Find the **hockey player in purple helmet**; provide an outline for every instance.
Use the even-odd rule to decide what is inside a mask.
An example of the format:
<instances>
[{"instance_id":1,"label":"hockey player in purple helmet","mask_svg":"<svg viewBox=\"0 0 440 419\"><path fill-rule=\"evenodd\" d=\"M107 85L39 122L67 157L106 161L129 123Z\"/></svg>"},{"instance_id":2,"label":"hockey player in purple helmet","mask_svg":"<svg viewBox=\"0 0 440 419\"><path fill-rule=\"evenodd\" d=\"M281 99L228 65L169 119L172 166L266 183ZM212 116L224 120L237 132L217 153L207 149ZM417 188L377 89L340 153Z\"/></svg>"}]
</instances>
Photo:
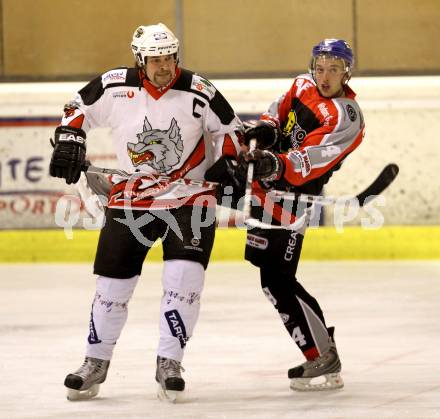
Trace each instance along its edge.
<instances>
[{"instance_id":1,"label":"hockey player in purple helmet","mask_svg":"<svg viewBox=\"0 0 440 419\"><path fill-rule=\"evenodd\" d=\"M352 50L348 43L343 40L331 39L325 39L312 48L312 56L309 70L313 77L317 85L320 94L326 98L339 97L344 95L344 87L351 78L351 73L354 61Z\"/></svg>"},{"instance_id":2,"label":"hockey player in purple helmet","mask_svg":"<svg viewBox=\"0 0 440 419\"><path fill-rule=\"evenodd\" d=\"M249 161L255 162L252 193L256 198L252 205L251 216L261 222L275 226L275 228L254 228L247 233L245 258L259 268L262 290L278 312L285 328L306 359L306 362L288 371L291 389L301 391L328 390L340 388L344 385L340 375L341 364L334 340L334 327L327 327L319 302L298 282L296 275L304 237L313 209L296 202L273 199L267 192L274 189L314 195L319 195L335 170L339 169L344 159L360 145L364 132L364 123L361 111L355 99L355 94L348 85L353 65L353 52L344 40L326 39L312 48L309 73L297 76L289 90L270 105L267 111L256 121L245 122L245 145L252 139L257 139L257 149L243 153L236 171L229 175L233 183L241 179ZM284 224L294 224L300 226L294 230L279 228Z\"/></svg>"}]
</instances>

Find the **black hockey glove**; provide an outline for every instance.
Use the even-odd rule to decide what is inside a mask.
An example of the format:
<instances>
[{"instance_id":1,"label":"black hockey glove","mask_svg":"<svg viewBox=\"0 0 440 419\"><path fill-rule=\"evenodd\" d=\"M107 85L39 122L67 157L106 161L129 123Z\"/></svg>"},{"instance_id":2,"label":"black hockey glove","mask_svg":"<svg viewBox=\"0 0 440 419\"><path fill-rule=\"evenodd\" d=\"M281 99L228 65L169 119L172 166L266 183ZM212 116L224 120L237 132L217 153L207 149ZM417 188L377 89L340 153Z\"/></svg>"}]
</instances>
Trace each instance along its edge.
<instances>
[{"instance_id":1,"label":"black hockey glove","mask_svg":"<svg viewBox=\"0 0 440 419\"><path fill-rule=\"evenodd\" d=\"M243 159L240 159L242 166L246 166L247 171L247 166L250 161L254 163L254 173L253 180L271 181L278 180L281 176L284 169L283 163L277 153L272 152L265 150L261 150L257 149L252 152L243 153Z\"/></svg>"},{"instance_id":2,"label":"black hockey glove","mask_svg":"<svg viewBox=\"0 0 440 419\"><path fill-rule=\"evenodd\" d=\"M58 126L55 131L55 141L49 140L54 148L49 168L50 175L54 177L64 178L67 184L76 183L79 179L81 174L81 170L85 163L86 149L86 133L81 129L68 126Z\"/></svg>"},{"instance_id":3,"label":"black hockey glove","mask_svg":"<svg viewBox=\"0 0 440 419\"><path fill-rule=\"evenodd\" d=\"M223 156L212 165L205 173L205 180L219 183L223 185L231 185L235 188L239 190L243 188L245 183L246 177L246 171L242 171L237 161L231 156Z\"/></svg>"},{"instance_id":4,"label":"black hockey glove","mask_svg":"<svg viewBox=\"0 0 440 419\"><path fill-rule=\"evenodd\" d=\"M244 141L245 145L249 145L250 140L254 138L257 140L257 148L262 149L269 149L273 147L279 138L281 138L281 132L278 126L275 121L269 120L252 120L250 121L245 121L243 125L245 129L244 136Z\"/></svg>"}]
</instances>

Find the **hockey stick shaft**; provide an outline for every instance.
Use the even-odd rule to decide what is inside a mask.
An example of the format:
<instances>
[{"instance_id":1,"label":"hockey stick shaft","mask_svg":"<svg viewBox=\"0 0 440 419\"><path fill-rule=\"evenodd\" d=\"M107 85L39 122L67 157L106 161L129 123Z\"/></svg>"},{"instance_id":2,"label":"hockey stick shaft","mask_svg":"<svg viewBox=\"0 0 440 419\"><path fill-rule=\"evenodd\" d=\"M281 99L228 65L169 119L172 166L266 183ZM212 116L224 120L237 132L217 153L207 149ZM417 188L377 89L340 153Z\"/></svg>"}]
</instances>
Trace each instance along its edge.
<instances>
[{"instance_id":1,"label":"hockey stick shaft","mask_svg":"<svg viewBox=\"0 0 440 419\"><path fill-rule=\"evenodd\" d=\"M116 169L104 168L99 167L91 165L83 166L83 171L86 173L96 174L113 175L120 176L125 178L138 177L147 177L158 182L165 181L172 183L181 183L186 185L190 185L203 187L207 187L213 189L219 185L215 182L210 182L203 180L196 180L183 178L175 179L169 176L159 174L140 172L129 173L125 171Z\"/></svg>"},{"instance_id":2,"label":"hockey stick shaft","mask_svg":"<svg viewBox=\"0 0 440 419\"><path fill-rule=\"evenodd\" d=\"M295 200L308 203L315 203L323 205L333 205L337 203L342 203L357 199L360 207L370 201L369 197L373 198L383 192L396 178L400 168L395 164L391 163L384 168L371 185L357 195L352 197L327 197L282 191L278 190L274 190L267 192L271 196L276 196L288 200ZM168 181L171 183L183 183L187 185L194 185L204 187L208 187L213 189L219 185L218 183L201 180L181 179L172 180L170 176L141 172L129 173L122 170L106 168L102 168L91 165L88 165L83 168L83 172L94 174L115 175L128 178L145 176L153 179L158 182L163 181ZM244 220L247 225L254 227L276 229L287 229L294 230L301 227L305 220L302 216L292 224L279 226L263 223L256 219L251 217L252 193L252 185L254 168L254 164L250 161L248 168L243 209ZM256 140L251 140L249 146L249 151L254 151L256 144Z\"/></svg>"},{"instance_id":3,"label":"hockey stick shaft","mask_svg":"<svg viewBox=\"0 0 440 419\"><path fill-rule=\"evenodd\" d=\"M282 199L294 200L309 203L314 203L322 205L333 205L339 203L344 204L351 201L357 201L360 207L369 202L376 196L381 194L394 180L397 176L399 172L399 168L395 163L390 163L384 168L373 182L363 191L357 195L352 197L327 197L297 193L292 193L275 190L268 192L269 195L280 197ZM264 223L250 216L250 209L248 216L244 218L245 222L248 226L266 229L282 229L295 230L302 227L305 221L304 217L301 217L291 224L285 225L275 225Z\"/></svg>"},{"instance_id":4,"label":"hockey stick shaft","mask_svg":"<svg viewBox=\"0 0 440 419\"><path fill-rule=\"evenodd\" d=\"M361 207L366 203L370 201L369 197L373 197L381 194L394 180L397 176L399 169L397 165L393 163L391 163L385 166L375 180L363 191L357 195L352 197L342 196L335 197L329 196L328 197L317 195L310 195L301 193L289 192L274 190L268 192L268 196L274 196L290 200L296 200L304 202L315 203L323 205L331 205L342 201L357 200Z\"/></svg>"},{"instance_id":5,"label":"hockey stick shaft","mask_svg":"<svg viewBox=\"0 0 440 419\"><path fill-rule=\"evenodd\" d=\"M249 162L248 166L246 182L243 209L244 219L245 221L251 218L252 193L252 185L254 169L254 162ZM256 146L256 139L251 139L249 143L249 152L255 151Z\"/></svg>"}]
</instances>

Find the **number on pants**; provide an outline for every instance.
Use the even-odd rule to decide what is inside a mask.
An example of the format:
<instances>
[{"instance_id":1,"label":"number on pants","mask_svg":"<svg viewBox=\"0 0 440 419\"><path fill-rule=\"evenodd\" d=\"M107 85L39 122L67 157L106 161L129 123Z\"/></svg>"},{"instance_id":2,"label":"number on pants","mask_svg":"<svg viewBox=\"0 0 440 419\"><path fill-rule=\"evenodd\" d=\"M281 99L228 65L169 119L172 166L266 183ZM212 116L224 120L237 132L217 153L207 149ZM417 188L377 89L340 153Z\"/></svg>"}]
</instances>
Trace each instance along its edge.
<instances>
[{"instance_id":1,"label":"number on pants","mask_svg":"<svg viewBox=\"0 0 440 419\"><path fill-rule=\"evenodd\" d=\"M300 346L304 346L307 342L306 343L305 337L302 333L299 326L298 326L293 329L292 336L293 340Z\"/></svg>"}]
</instances>

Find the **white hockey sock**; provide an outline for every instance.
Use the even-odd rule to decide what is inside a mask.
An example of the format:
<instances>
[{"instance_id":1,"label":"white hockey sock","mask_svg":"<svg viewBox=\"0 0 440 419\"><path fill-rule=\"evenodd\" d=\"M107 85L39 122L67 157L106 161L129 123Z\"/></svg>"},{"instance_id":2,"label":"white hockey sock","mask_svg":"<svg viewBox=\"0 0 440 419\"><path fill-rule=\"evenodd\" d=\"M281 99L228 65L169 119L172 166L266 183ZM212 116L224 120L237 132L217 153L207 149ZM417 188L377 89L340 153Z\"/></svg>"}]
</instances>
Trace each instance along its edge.
<instances>
[{"instance_id":1,"label":"white hockey sock","mask_svg":"<svg viewBox=\"0 0 440 419\"><path fill-rule=\"evenodd\" d=\"M184 260L170 260L165 262L163 274L163 286L164 292L161 303L160 312L160 337L158 349L158 355L178 361L182 360L186 342L191 336L199 315L200 305L200 298L204 283L204 268L200 263Z\"/></svg>"},{"instance_id":2,"label":"white hockey sock","mask_svg":"<svg viewBox=\"0 0 440 419\"><path fill-rule=\"evenodd\" d=\"M128 303L132 295L138 280L139 276L137 275L128 279L121 279L99 276L96 281L96 293L94 298L89 326L89 332L88 341L86 349L86 356L107 360L110 360L116 343L121 333L123 327L127 319L128 311Z\"/></svg>"}]
</instances>

